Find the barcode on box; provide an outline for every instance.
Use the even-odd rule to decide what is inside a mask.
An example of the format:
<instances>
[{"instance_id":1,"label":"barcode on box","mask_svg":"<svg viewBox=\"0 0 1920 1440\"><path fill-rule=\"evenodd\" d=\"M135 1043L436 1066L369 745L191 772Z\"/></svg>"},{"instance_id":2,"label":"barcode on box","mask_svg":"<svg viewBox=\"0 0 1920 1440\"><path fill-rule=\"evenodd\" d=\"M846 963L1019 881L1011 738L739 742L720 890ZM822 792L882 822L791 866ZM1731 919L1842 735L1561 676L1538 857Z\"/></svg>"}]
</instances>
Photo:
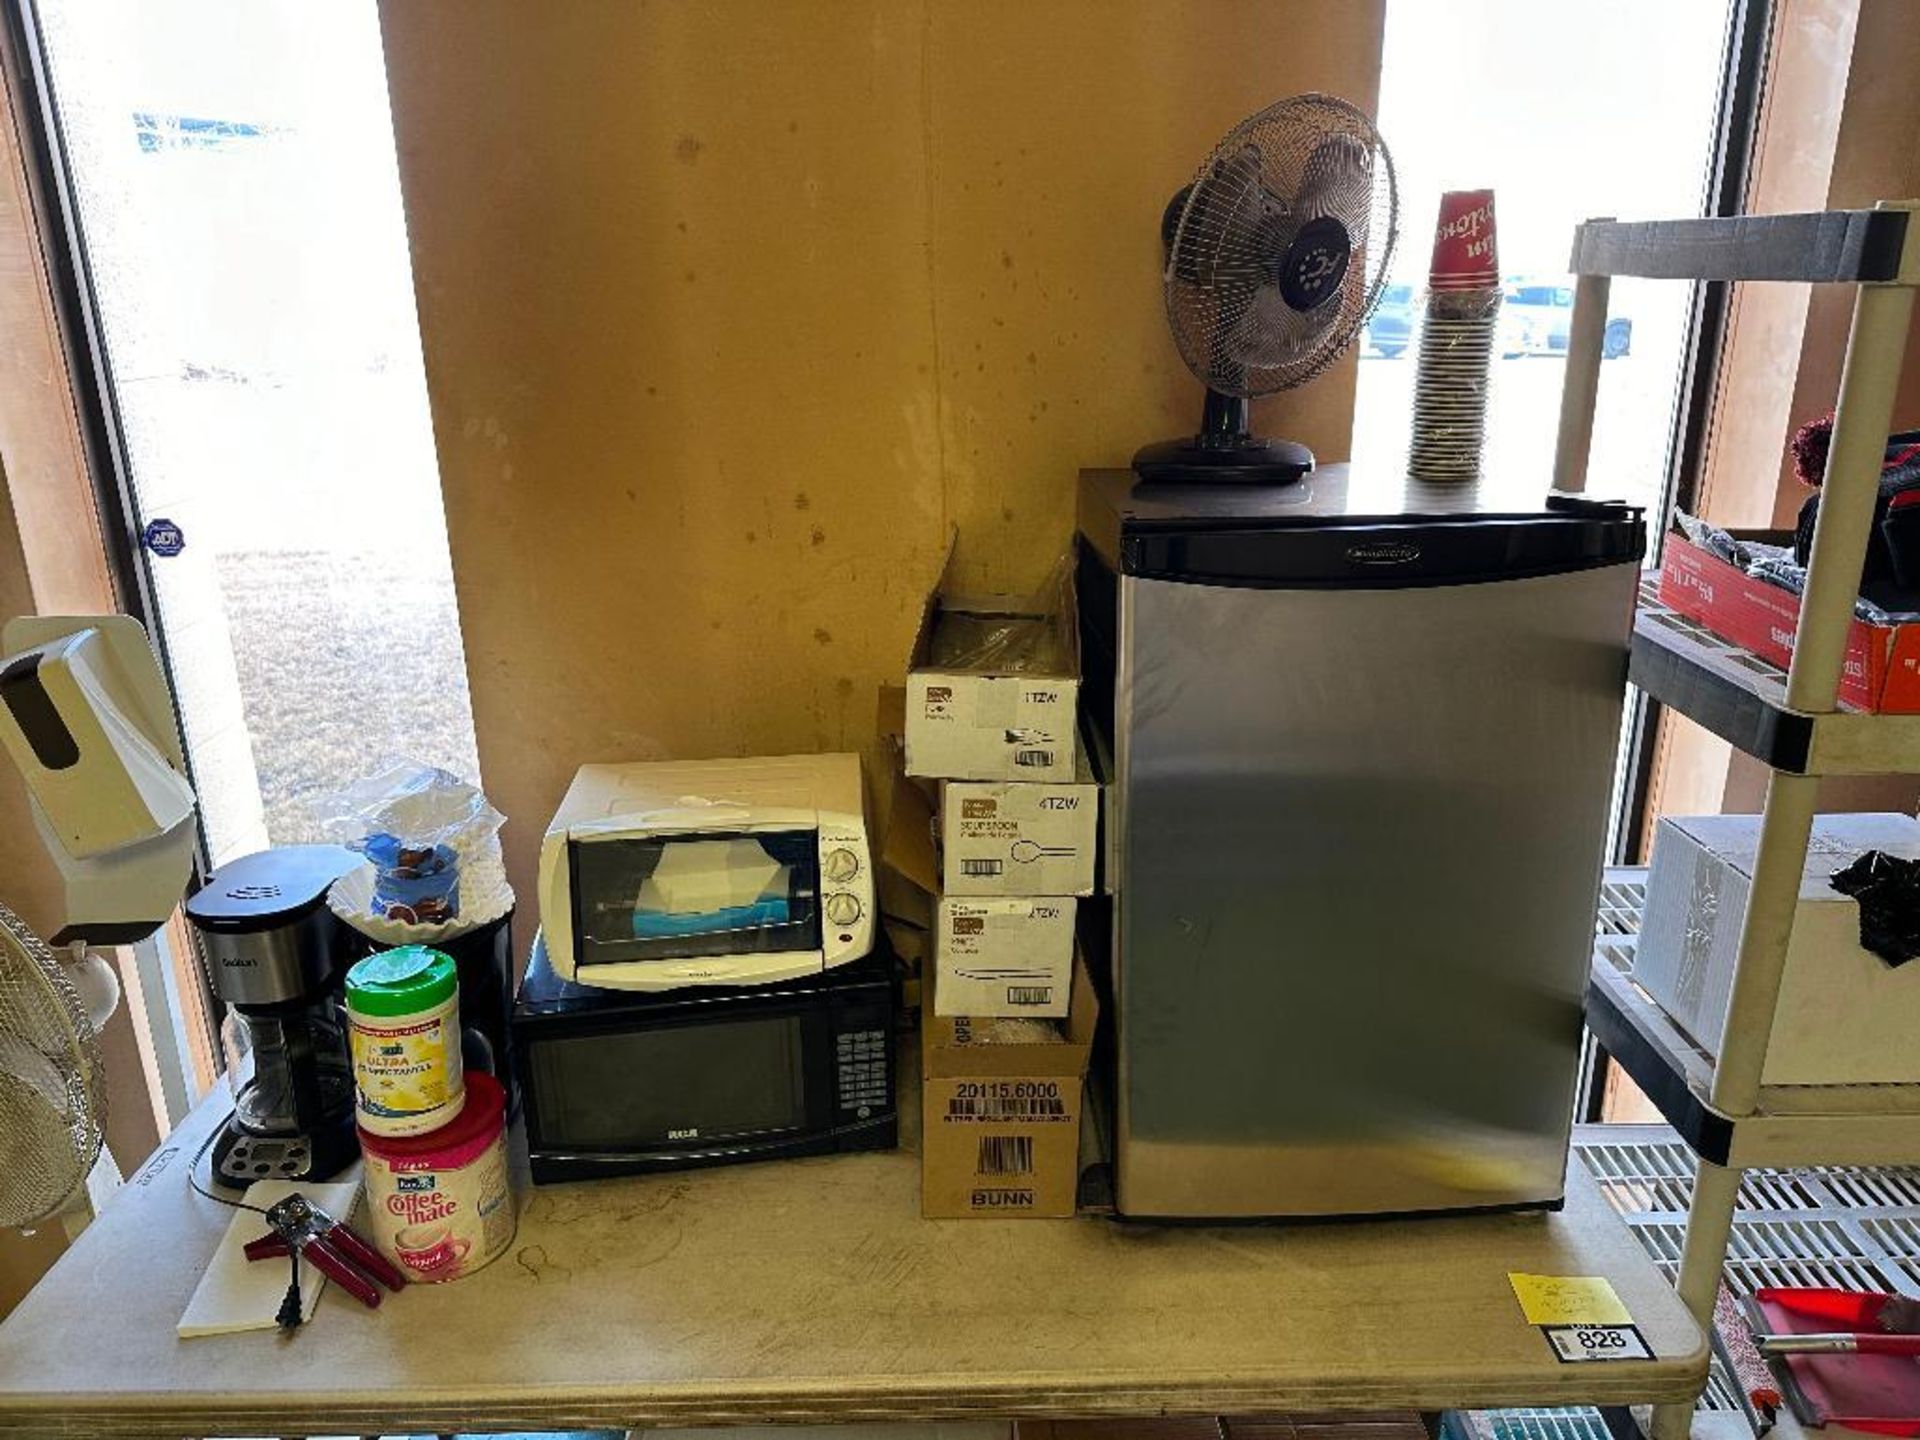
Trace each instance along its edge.
<instances>
[{"instance_id":1,"label":"barcode on box","mask_svg":"<svg viewBox=\"0 0 1920 1440\"><path fill-rule=\"evenodd\" d=\"M1033 1140L1031 1136L985 1136L979 1138L976 1174L987 1176L1027 1175L1033 1173Z\"/></svg>"},{"instance_id":2,"label":"barcode on box","mask_svg":"<svg viewBox=\"0 0 1920 1440\"><path fill-rule=\"evenodd\" d=\"M1004 866L1003 860L988 858L962 858L961 863L961 873L966 876L986 877L1003 874Z\"/></svg>"},{"instance_id":3,"label":"barcode on box","mask_svg":"<svg viewBox=\"0 0 1920 1440\"><path fill-rule=\"evenodd\" d=\"M949 1120L1004 1121L1028 1121L1066 1118L1065 1101L1057 1096L1005 1096L1001 1097L967 1097L949 1099L947 1115Z\"/></svg>"},{"instance_id":4,"label":"barcode on box","mask_svg":"<svg viewBox=\"0 0 1920 1440\"><path fill-rule=\"evenodd\" d=\"M1024 749L1016 751L1014 759L1017 766L1051 768L1054 763L1054 754L1051 750L1037 749Z\"/></svg>"},{"instance_id":5,"label":"barcode on box","mask_svg":"<svg viewBox=\"0 0 1920 1440\"><path fill-rule=\"evenodd\" d=\"M1007 993L1007 1004L1019 1006L1041 1006L1050 1004L1052 999L1052 986L1009 986Z\"/></svg>"}]
</instances>

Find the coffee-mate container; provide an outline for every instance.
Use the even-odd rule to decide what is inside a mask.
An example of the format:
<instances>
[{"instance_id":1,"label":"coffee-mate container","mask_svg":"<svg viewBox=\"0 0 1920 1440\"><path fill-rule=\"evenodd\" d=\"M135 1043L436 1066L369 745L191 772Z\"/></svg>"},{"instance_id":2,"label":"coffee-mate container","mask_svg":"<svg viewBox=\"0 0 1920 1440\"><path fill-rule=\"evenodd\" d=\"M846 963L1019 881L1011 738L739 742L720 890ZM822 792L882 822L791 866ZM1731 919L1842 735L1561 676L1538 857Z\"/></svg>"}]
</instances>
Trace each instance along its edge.
<instances>
[{"instance_id":1,"label":"coffee-mate container","mask_svg":"<svg viewBox=\"0 0 1920 1440\"><path fill-rule=\"evenodd\" d=\"M511 1245L516 1226L505 1144L505 1094L498 1082L483 1072L468 1076L465 1105L453 1123L429 1134L395 1138L361 1130L370 1231L375 1245L411 1282L443 1282L459 1279L493 1261Z\"/></svg>"}]
</instances>

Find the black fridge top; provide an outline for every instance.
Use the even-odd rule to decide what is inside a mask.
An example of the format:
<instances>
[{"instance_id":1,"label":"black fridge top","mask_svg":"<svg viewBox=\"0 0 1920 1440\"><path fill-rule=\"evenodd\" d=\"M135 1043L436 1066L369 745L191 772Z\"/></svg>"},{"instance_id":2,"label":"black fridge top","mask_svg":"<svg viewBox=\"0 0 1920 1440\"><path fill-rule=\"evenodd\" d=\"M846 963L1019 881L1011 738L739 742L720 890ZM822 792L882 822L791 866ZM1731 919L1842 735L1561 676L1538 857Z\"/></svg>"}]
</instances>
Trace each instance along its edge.
<instances>
[{"instance_id":1,"label":"black fridge top","mask_svg":"<svg viewBox=\"0 0 1920 1440\"><path fill-rule=\"evenodd\" d=\"M1623 504L1572 497L1549 499L1544 485L1527 496L1477 484L1434 484L1382 473L1356 474L1347 465L1330 465L1289 486L1144 484L1129 470L1087 470L1080 477L1079 530L1109 568L1129 576L1235 586L1389 588L1467 583L1556 574L1641 560L1647 547L1643 512Z\"/></svg>"}]
</instances>

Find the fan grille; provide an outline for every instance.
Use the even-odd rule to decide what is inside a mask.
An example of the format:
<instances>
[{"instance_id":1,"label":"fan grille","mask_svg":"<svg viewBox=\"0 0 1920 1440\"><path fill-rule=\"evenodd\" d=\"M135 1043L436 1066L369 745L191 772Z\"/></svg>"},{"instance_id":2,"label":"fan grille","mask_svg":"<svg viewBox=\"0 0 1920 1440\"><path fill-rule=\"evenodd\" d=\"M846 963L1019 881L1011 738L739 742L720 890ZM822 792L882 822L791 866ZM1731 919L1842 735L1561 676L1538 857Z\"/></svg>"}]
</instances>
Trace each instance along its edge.
<instances>
[{"instance_id":1,"label":"fan grille","mask_svg":"<svg viewBox=\"0 0 1920 1440\"><path fill-rule=\"evenodd\" d=\"M0 904L0 1227L28 1226L53 1216L84 1183L99 1156L105 1107L102 1065L96 1035L80 1000L49 947L6 907Z\"/></svg>"},{"instance_id":2,"label":"fan grille","mask_svg":"<svg viewBox=\"0 0 1920 1440\"><path fill-rule=\"evenodd\" d=\"M1183 359L1198 379L1223 394L1254 397L1300 386L1329 367L1353 339L1380 299L1396 237L1397 195L1391 158L1366 114L1336 97L1310 93L1281 101L1241 123L1216 148L1190 185L1169 245L1164 287L1170 326Z\"/></svg>"}]
</instances>

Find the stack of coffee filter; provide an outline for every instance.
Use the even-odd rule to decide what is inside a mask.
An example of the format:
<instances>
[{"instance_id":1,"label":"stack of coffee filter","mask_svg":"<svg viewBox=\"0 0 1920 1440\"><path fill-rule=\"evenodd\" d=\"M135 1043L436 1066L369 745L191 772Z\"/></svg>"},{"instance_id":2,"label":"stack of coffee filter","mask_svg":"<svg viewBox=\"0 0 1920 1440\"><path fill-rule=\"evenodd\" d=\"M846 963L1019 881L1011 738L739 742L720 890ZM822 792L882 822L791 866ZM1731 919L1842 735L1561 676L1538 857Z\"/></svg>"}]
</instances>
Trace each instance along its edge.
<instances>
[{"instance_id":1,"label":"stack of coffee filter","mask_svg":"<svg viewBox=\"0 0 1920 1440\"><path fill-rule=\"evenodd\" d=\"M1415 391L1408 473L1416 479L1439 482L1476 480L1480 472L1490 364L1501 297L1499 279L1492 190L1447 192L1442 198L1433 247Z\"/></svg>"},{"instance_id":2,"label":"stack of coffee filter","mask_svg":"<svg viewBox=\"0 0 1920 1440\"><path fill-rule=\"evenodd\" d=\"M366 856L369 862L336 881L329 894L330 909L357 931L385 947L416 945L442 947L505 916L514 906L497 833L504 820L479 789L447 771L414 762L396 762L321 801L317 809L324 834Z\"/></svg>"}]
</instances>

